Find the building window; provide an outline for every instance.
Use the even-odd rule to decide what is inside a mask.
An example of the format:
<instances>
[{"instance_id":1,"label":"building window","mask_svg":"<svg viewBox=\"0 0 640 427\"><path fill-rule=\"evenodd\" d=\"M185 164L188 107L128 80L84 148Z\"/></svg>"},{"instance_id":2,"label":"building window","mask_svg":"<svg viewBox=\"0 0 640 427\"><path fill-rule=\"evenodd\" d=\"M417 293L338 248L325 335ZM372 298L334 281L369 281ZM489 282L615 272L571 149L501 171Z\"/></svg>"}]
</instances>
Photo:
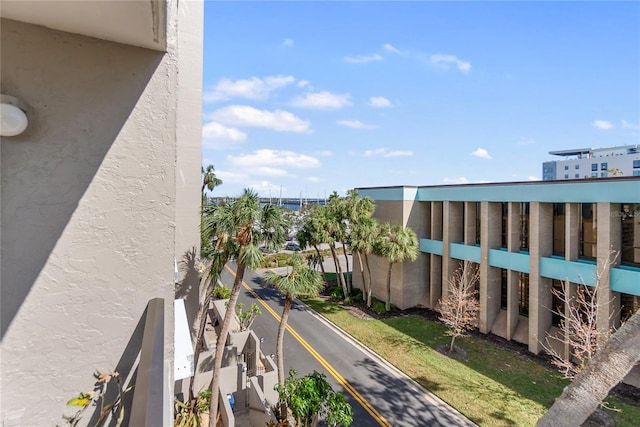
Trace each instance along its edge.
<instances>
[{"instance_id":1,"label":"building window","mask_svg":"<svg viewBox=\"0 0 640 427\"><path fill-rule=\"evenodd\" d=\"M592 171L597 171L598 169L598 165L597 163L593 163L591 166Z\"/></svg>"},{"instance_id":2,"label":"building window","mask_svg":"<svg viewBox=\"0 0 640 427\"><path fill-rule=\"evenodd\" d=\"M582 203L580 206L580 222L579 257L582 258L592 260L596 258L597 254L596 250L597 246L597 227L596 204L592 203Z\"/></svg>"},{"instance_id":3,"label":"building window","mask_svg":"<svg viewBox=\"0 0 640 427\"><path fill-rule=\"evenodd\" d=\"M553 255L561 256L565 256L565 203L553 203L553 249L552 251Z\"/></svg>"},{"instance_id":4,"label":"building window","mask_svg":"<svg viewBox=\"0 0 640 427\"><path fill-rule=\"evenodd\" d=\"M508 287L508 270L506 269L501 269L501 300L500 298L501 305L501 309L507 309Z\"/></svg>"},{"instance_id":5,"label":"building window","mask_svg":"<svg viewBox=\"0 0 640 427\"><path fill-rule=\"evenodd\" d=\"M633 176L640 176L640 170L634 170L633 172Z\"/></svg>"},{"instance_id":6,"label":"building window","mask_svg":"<svg viewBox=\"0 0 640 427\"><path fill-rule=\"evenodd\" d=\"M620 295L621 311L620 316L622 321L624 322L640 308L640 298L629 294L621 293Z\"/></svg>"},{"instance_id":7,"label":"building window","mask_svg":"<svg viewBox=\"0 0 640 427\"><path fill-rule=\"evenodd\" d=\"M563 295L564 293L563 285L562 281L553 278L552 285L552 325L556 327L561 327L561 322L563 318L564 310L564 303L559 295Z\"/></svg>"},{"instance_id":8,"label":"building window","mask_svg":"<svg viewBox=\"0 0 640 427\"><path fill-rule=\"evenodd\" d=\"M621 204L621 263L627 265L636 266L640 266L640 204Z\"/></svg>"},{"instance_id":9,"label":"building window","mask_svg":"<svg viewBox=\"0 0 640 427\"><path fill-rule=\"evenodd\" d=\"M507 248L508 238L508 203L502 201L501 205L502 219L501 248Z\"/></svg>"},{"instance_id":10,"label":"building window","mask_svg":"<svg viewBox=\"0 0 640 427\"><path fill-rule=\"evenodd\" d=\"M569 170L569 166L567 165L565 165L564 168L564 170Z\"/></svg>"},{"instance_id":11,"label":"building window","mask_svg":"<svg viewBox=\"0 0 640 427\"><path fill-rule=\"evenodd\" d=\"M597 178L597 173L592 173L591 176L593 178Z\"/></svg>"},{"instance_id":12,"label":"building window","mask_svg":"<svg viewBox=\"0 0 640 427\"><path fill-rule=\"evenodd\" d=\"M577 170L580 168L578 163L577 165L576 163L575 168Z\"/></svg>"},{"instance_id":13,"label":"building window","mask_svg":"<svg viewBox=\"0 0 640 427\"><path fill-rule=\"evenodd\" d=\"M634 170L636 168L640 168L640 160L633 160L633 166Z\"/></svg>"},{"instance_id":14,"label":"building window","mask_svg":"<svg viewBox=\"0 0 640 427\"><path fill-rule=\"evenodd\" d=\"M568 173L567 175L566 173L564 176L565 179L568 179L569 177Z\"/></svg>"},{"instance_id":15,"label":"building window","mask_svg":"<svg viewBox=\"0 0 640 427\"><path fill-rule=\"evenodd\" d=\"M528 317L529 311L529 275L525 273L519 273L519 282L518 286L519 294L519 303L518 301L519 314L523 316Z\"/></svg>"},{"instance_id":16,"label":"building window","mask_svg":"<svg viewBox=\"0 0 640 427\"><path fill-rule=\"evenodd\" d=\"M608 176L607 172L601 172L601 177L606 177Z\"/></svg>"},{"instance_id":17,"label":"building window","mask_svg":"<svg viewBox=\"0 0 640 427\"><path fill-rule=\"evenodd\" d=\"M581 176L580 175L576 173L574 177L577 179Z\"/></svg>"},{"instance_id":18,"label":"building window","mask_svg":"<svg viewBox=\"0 0 640 427\"><path fill-rule=\"evenodd\" d=\"M601 169L602 171L606 171L608 168L608 164L606 162L602 162L604 163L601 163Z\"/></svg>"},{"instance_id":19,"label":"building window","mask_svg":"<svg viewBox=\"0 0 640 427\"><path fill-rule=\"evenodd\" d=\"M529 251L529 224L530 202L521 202L520 205L520 251Z\"/></svg>"}]
</instances>

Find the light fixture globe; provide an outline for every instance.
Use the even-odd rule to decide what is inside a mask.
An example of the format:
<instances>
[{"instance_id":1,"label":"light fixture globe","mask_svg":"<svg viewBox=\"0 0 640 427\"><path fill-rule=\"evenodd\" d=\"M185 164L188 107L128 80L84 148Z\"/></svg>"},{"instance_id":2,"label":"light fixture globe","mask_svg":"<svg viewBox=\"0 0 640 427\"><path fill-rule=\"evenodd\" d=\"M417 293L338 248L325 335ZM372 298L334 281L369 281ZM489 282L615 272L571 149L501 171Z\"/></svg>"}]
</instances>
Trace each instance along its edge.
<instances>
[{"instance_id":1,"label":"light fixture globe","mask_svg":"<svg viewBox=\"0 0 640 427\"><path fill-rule=\"evenodd\" d=\"M21 134L26 128L28 124L28 119L25 113L18 107L14 105L2 103L0 106L0 136L15 136Z\"/></svg>"}]
</instances>

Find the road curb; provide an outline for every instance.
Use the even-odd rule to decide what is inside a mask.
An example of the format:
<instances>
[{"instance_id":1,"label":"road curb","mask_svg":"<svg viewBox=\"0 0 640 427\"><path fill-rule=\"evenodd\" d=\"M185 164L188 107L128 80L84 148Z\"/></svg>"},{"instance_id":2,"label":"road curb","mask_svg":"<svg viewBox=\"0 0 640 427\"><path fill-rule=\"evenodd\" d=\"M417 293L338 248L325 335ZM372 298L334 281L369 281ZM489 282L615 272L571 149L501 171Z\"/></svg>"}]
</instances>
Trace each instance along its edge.
<instances>
[{"instance_id":1,"label":"road curb","mask_svg":"<svg viewBox=\"0 0 640 427\"><path fill-rule=\"evenodd\" d=\"M296 300L297 303L302 305L306 308L307 312L336 333L348 342L359 349L368 356L384 367L398 379L405 382L409 386L419 395L422 395L426 400L435 405L444 412L448 412L451 416L459 419L461 423L457 426L478 426L461 413L418 383L374 351L359 341L347 332L337 325L317 312L309 306L300 300Z\"/></svg>"}]
</instances>

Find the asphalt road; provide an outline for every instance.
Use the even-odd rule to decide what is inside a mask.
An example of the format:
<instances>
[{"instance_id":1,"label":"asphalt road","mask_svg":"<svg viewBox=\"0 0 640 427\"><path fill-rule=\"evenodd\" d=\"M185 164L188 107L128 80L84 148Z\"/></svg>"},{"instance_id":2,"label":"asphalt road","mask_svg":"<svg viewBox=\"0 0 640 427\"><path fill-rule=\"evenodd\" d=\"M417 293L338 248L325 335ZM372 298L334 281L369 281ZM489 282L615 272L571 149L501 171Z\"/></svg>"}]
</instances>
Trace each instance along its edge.
<instances>
[{"instance_id":1,"label":"asphalt road","mask_svg":"<svg viewBox=\"0 0 640 427\"><path fill-rule=\"evenodd\" d=\"M285 369L295 368L301 376L316 371L324 373L335 390L343 393L354 410L354 427L375 426L419 427L424 426L473 426L471 422L372 353L332 326L299 301L294 301L289 317L288 324L291 329L284 337ZM262 315L256 319L252 327L257 336L264 338L262 350L265 355L275 354L276 338L279 320L274 315L279 316L282 312L283 297L273 289L262 285L259 273L247 269L243 281L252 291L243 286L238 302L244 302L246 307L253 302L258 302L256 296L272 310L261 305ZM222 283L228 286L232 285L234 277L231 269L225 269L221 278Z\"/></svg>"}]
</instances>

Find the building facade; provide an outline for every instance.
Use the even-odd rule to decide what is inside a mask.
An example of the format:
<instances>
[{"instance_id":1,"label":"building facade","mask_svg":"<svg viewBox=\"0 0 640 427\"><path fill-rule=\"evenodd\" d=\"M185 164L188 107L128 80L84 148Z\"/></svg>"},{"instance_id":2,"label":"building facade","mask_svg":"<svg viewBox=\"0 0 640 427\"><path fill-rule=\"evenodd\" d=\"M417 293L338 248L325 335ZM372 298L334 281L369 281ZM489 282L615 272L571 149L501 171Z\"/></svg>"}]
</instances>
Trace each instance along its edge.
<instances>
[{"instance_id":1,"label":"building facade","mask_svg":"<svg viewBox=\"0 0 640 427\"><path fill-rule=\"evenodd\" d=\"M560 180L600 178L626 176L640 176L640 145L628 145L595 149L585 148L557 151L553 151L548 154L565 158L565 160L543 162L542 173L543 180Z\"/></svg>"},{"instance_id":2,"label":"building facade","mask_svg":"<svg viewBox=\"0 0 640 427\"><path fill-rule=\"evenodd\" d=\"M540 353L547 333L557 333L560 319L554 312L566 310L551 290L562 289L562 282L568 282L571 293L579 286L595 286L599 281L599 328L614 327L640 307L640 178L629 177L567 182L532 182L413 187L359 188L360 196L373 198L376 205L375 217L381 222L400 223L413 229L419 237L420 254L417 261L404 263L393 271L391 302L402 309L419 305L438 310L438 300L447 293L448 281L465 260L475 264L480 272L479 291L480 307L479 328L482 333L490 333L525 344L532 353ZM372 268L372 289L375 296L384 300L387 261L374 257ZM354 275L354 284L361 287L359 275Z\"/></svg>"},{"instance_id":3,"label":"building facade","mask_svg":"<svg viewBox=\"0 0 640 427\"><path fill-rule=\"evenodd\" d=\"M93 372L119 370L127 384L148 375L138 362L152 310L161 333L153 344L161 363L152 367L161 385L149 390L148 401L160 395L162 402L146 425L170 425L173 399L174 297L198 297L198 274L193 262L199 242L203 12L203 1L3 1L1 9L1 93L20 99L25 106L29 124L21 135L1 137L1 388L0 426L38 426L63 424L62 415L76 412L66 401L94 388ZM86 412L83 423L97 416L93 407ZM131 425L145 425L134 421L136 414L130 413Z\"/></svg>"}]
</instances>

